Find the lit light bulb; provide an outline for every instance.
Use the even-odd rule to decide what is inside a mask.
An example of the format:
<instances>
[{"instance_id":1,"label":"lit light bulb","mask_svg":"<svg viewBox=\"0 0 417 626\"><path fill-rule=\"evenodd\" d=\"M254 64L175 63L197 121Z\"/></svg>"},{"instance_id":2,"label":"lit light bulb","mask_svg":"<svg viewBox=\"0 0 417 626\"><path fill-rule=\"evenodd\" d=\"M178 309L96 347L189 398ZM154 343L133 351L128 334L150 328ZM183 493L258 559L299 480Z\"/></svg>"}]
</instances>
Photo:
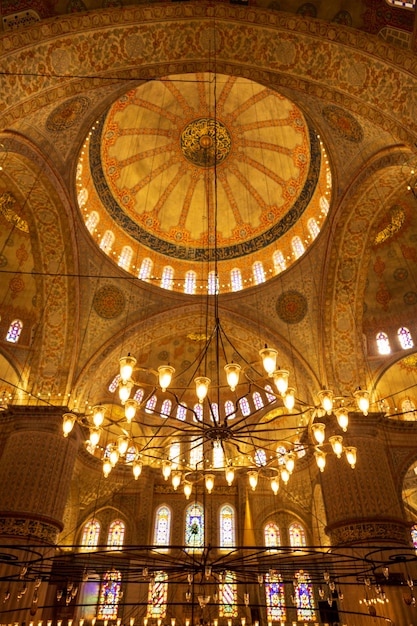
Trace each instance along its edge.
<instances>
[{"instance_id":1,"label":"lit light bulb","mask_svg":"<svg viewBox=\"0 0 417 626\"><path fill-rule=\"evenodd\" d=\"M288 383L289 371L282 369L278 369L273 372L274 383L279 393L284 398L288 388Z\"/></svg>"},{"instance_id":2,"label":"lit light bulb","mask_svg":"<svg viewBox=\"0 0 417 626\"><path fill-rule=\"evenodd\" d=\"M133 466L132 467L133 473L135 480L137 480L141 474L143 465L142 462L137 460L133 462Z\"/></svg>"},{"instance_id":3,"label":"lit light bulb","mask_svg":"<svg viewBox=\"0 0 417 626\"><path fill-rule=\"evenodd\" d=\"M287 469L285 467L281 469L281 478L285 485L286 484L289 482L290 475Z\"/></svg>"},{"instance_id":4,"label":"lit light bulb","mask_svg":"<svg viewBox=\"0 0 417 626\"><path fill-rule=\"evenodd\" d=\"M124 456L126 454L129 444L129 440L125 435L124 437L123 435L118 438L117 445L118 452L120 456Z\"/></svg>"},{"instance_id":5,"label":"lit light bulb","mask_svg":"<svg viewBox=\"0 0 417 626\"><path fill-rule=\"evenodd\" d=\"M177 489L181 482L181 473L177 472L174 472L172 476L172 483L174 490L178 490Z\"/></svg>"},{"instance_id":6,"label":"lit light bulb","mask_svg":"<svg viewBox=\"0 0 417 626\"><path fill-rule=\"evenodd\" d=\"M109 475L112 469L112 465L108 459L105 459L103 463L103 473L105 478L107 478Z\"/></svg>"},{"instance_id":7,"label":"lit light bulb","mask_svg":"<svg viewBox=\"0 0 417 626\"><path fill-rule=\"evenodd\" d=\"M323 390L318 393L318 397L320 402L323 409L326 413L330 415L332 411L333 407L333 392L330 390Z\"/></svg>"},{"instance_id":8,"label":"lit light bulb","mask_svg":"<svg viewBox=\"0 0 417 626\"><path fill-rule=\"evenodd\" d=\"M368 416L369 404L369 393L367 390L363 390L359 387L353 394L357 402L358 407L361 412L362 412L364 416Z\"/></svg>"},{"instance_id":9,"label":"lit light bulb","mask_svg":"<svg viewBox=\"0 0 417 626\"><path fill-rule=\"evenodd\" d=\"M325 424L323 423L313 423L311 428L312 428L313 435L316 441L319 445L323 444L323 443L325 439Z\"/></svg>"},{"instance_id":10,"label":"lit light bulb","mask_svg":"<svg viewBox=\"0 0 417 626\"><path fill-rule=\"evenodd\" d=\"M103 424L104 419L106 410L105 407L97 405L92 408L93 416L93 421L94 425L98 428Z\"/></svg>"},{"instance_id":11,"label":"lit light bulb","mask_svg":"<svg viewBox=\"0 0 417 626\"><path fill-rule=\"evenodd\" d=\"M295 390L293 387L289 387L283 399L284 404L288 411L290 411L294 408L295 404Z\"/></svg>"},{"instance_id":12,"label":"lit light bulb","mask_svg":"<svg viewBox=\"0 0 417 626\"><path fill-rule=\"evenodd\" d=\"M128 380L126 381L121 381L119 385L119 397L122 404L123 404L129 399L132 387L133 387L133 382L132 380Z\"/></svg>"},{"instance_id":13,"label":"lit light bulb","mask_svg":"<svg viewBox=\"0 0 417 626\"><path fill-rule=\"evenodd\" d=\"M128 423L131 423L135 416L138 405L138 402L134 399L127 399L124 406L125 412L125 416Z\"/></svg>"},{"instance_id":14,"label":"lit light bulb","mask_svg":"<svg viewBox=\"0 0 417 626\"><path fill-rule=\"evenodd\" d=\"M316 462L321 472L323 472L326 464L326 453L320 450L315 452Z\"/></svg>"},{"instance_id":15,"label":"lit light bulb","mask_svg":"<svg viewBox=\"0 0 417 626\"><path fill-rule=\"evenodd\" d=\"M119 459L119 452L116 446L114 445L113 445L110 451L109 458L109 460L113 468L116 465Z\"/></svg>"},{"instance_id":16,"label":"lit light bulb","mask_svg":"<svg viewBox=\"0 0 417 626\"><path fill-rule=\"evenodd\" d=\"M162 473L165 480L169 480L168 479L171 474L172 466L172 462L169 460L164 460L162 463Z\"/></svg>"},{"instance_id":17,"label":"lit light bulb","mask_svg":"<svg viewBox=\"0 0 417 626\"><path fill-rule=\"evenodd\" d=\"M348 425L349 421L348 412L344 407L342 407L336 410L336 417L339 425L345 433L347 430Z\"/></svg>"},{"instance_id":18,"label":"lit light bulb","mask_svg":"<svg viewBox=\"0 0 417 626\"><path fill-rule=\"evenodd\" d=\"M192 486L190 483L186 482L184 485L184 493L187 500L188 500L192 492Z\"/></svg>"},{"instance_id":19,"label":"lit light bulb","mask_svg":"<svg viewBox=\"0 0 417 626\"><path fill-rule=\"evenodd\" d=\"M285 462L285 466L290 475L294 470L296 457L295 453L291 451L286 456Z\"/></svg>"},{"instance_id":20,"label":"lit light bulb","mask_svg":"<svg viewBox=\"0 0 417 626\"><path fill-rule=\"evenodd\" d=\"M101 429L99 428L91 428L89 432L90 432L89 437L90 445L94 447L98 445L100 438L101 433Z\"/></svg>"},{"instance_id":21,"label":"lit light bulb","mask_svg":"<svg viewBox=\"0 0 417 626\"><path fill-rule=\"evenodd\" d=\"M271 480L271 487L273 491L274 495L278 495L277 494L279 490L279 481L277 477L273 477Z\"/></svg>"},{"instance_id":22,"label":"lit light bulb","mask_svg":"<svg viewBox=\"0 0 417 626\"><path fill-rule=\"evenodd\" d=\"M69 433L72 431L76 420L76 416L70 413L65 413L63 416L63 422L62 426L63 430L63 435L64 437L68 437Z\"/></svg>"},{"instance_id":23,"label":"lit light bulb","mask_svg":"<svg viewBox=\"0 0 417 626\"><path fill-rule=\"evenodd\" d=\"M207 395L210 382L211 382L209 378L203 376L195 378L196 390L197 397L200 404L201 404Z\"/></svg>"},{"instance_id":24,"label":"lit light bulb","mask_svg":"<svg viewBox=\"0 0 417 626\"><path fill-rule=\"evenodd\" d=\"M332 446L332 448L338 459L339 458L340 458L342 454L343 450L343 437L341 436L336 435L329 437L329 442Z\"/></svg>"},{"instance_id":25,"label":"lit light bulb","mask_svg":"<svg viewBox=\"0 0 417 626\"><path fill-rule=\"evenodd\" d=\"M210 494L212 491L214 487L214 475L212 474L207 474L205 478L205 485L208 493Z\"/></svg>"},{"instance_id":26,"label":"lit light bulb","mask_svg":"<svg viewBox=\"0 0 417 626\"><path fill-rule=\"evenodd\" d=\"M258 480L258 472L253 470L254 471L249 471L247 475L248 475L249 484L253 492L254 491L255 491L257 486Z\"/></svg>"},{"instance_id":27,"label":"lit light bulb","mask_svg":"<svg viewBox=\"0 0 417 626\"><path fill-rule=\"evenodd\" d=\"M169 365L162 365L158 367L159 385L164 393L169 386L172 380L172 378L175 372L175 368Z\"/></svg>"},{"instance_id":28,"label":"lit light bulb","mask_svg":"<svg viewBox=\"0 0 417 626\"><path fill-rule=\"evenodd\" d=\"M226 373L227 382L232 392L234 391L239 382L239 378L241 369L240 365L234 363L230 363L223 366Z\"/></svg>"},{"instance_id":29,"label":"lit light bulb","mask_svg":"<svg viewBox=\"0 0 417 626\"><path fill-rule=\"evenodd\" d=\"M268 349L266 345L265 348L259 351L259 355L262 358L263 366L269 377L271 377L276 368L276 363L278 352L274 349L269 348Z\"/></svg>"},{"instance_id":30,"label":"lit light bulb","mask_svg":"<svg viewBox=\"0 0 417 626\"><path fill-rule=\"evenodd\" d=\"M120 371L120 376L122 381L125 382L131 379L134 367L136 363L136 359L129 354L128 356L119 359Z\"/></svg>"},{"instance_id":31,"label":"lit light bulb","mask_svg":"<svg viewBox=\"0 0 417 626\"><path fill-rule=\"evenodd\" d=\"M225 474L226 480L229 486L231 486L233 482L234 478L234 473L235 475L234 469L232 466L228 466L225 470Z\"/></svg>"},{"instance_id":32,"label":"lit light bulb","mask_svg":"<svg viewBox=\"0 0 417 626\"><path fill-rule=\"evenodd\" d=\"M356 455L357 451L356 447L346 447L345 450L346 457L348 462L352 468L353 469L355 468L356 462Z\"/></svg>"}]
</instances>

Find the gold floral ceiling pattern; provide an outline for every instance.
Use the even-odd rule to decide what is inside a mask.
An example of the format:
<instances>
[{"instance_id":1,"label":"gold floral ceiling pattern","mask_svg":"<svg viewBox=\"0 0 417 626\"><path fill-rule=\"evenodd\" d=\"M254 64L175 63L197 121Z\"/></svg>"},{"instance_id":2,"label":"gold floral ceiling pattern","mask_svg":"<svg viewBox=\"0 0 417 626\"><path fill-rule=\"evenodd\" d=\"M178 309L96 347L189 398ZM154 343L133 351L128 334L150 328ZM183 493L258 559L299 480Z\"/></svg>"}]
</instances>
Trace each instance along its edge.
<instances>
[{"instance_id":1,"label":"gold floral ceiling pattern","mask_svg":"<svg viewBox=\"0 0 417 626\"><path fill-rule=\"evenodd\" d=\"M160 286L165 267L172 267L172 280L162 286L192 293L207 288L209 272L217 268L221 292L237 289L231 280L231 271L239 268L242 288L264 281L290 266L307 248L317 235L327 214L330 199L331 177L327 158L322 143L294 103L278 93L247 79L207 73L175 76L143 84L120 97L96 123L85 142L77 172L78 200L89 230L102 249L136 277L147 258L147 280ZM191 288L185 277L190 270L196 274ZM127 247L132 251L127 263L123 251ZM258 260L257 274L252 268Z\"/></svg>"}]
</instances>

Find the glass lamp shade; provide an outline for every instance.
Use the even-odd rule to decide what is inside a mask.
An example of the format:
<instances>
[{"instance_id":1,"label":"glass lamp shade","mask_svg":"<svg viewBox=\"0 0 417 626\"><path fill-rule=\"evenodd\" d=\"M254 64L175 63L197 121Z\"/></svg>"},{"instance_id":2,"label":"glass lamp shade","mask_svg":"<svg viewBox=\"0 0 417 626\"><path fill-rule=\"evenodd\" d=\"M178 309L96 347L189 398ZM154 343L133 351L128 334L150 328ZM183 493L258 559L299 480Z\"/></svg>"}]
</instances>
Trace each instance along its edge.
<instances>
[{"instance_id":1,"label":"glass lamp shade","mask_svg":"<svg viewBox=\"0 0 417 626\"><path fill-rule=\"evenodd\" d=\"M265 370L269 377L271 377L276 368L276 363L278 354L277 350L266 347L260 350L259 354L262 360L263 366Z\"/></svg>"},{"instance_id":2,"label":"glass lamp shade","mask_svg":"<svg viewBox=\"0 0 417 626\"><path fill-rule=\"evenodd\" d=\"M345 450L346 457L348 462L350 466L354 469L356 464L356 455L357 451L356 447L346 447Z\"/></svg>"},{"instance_id":3,"label":"glass lamp shade","mask_svg":"<svg viewBox=\"0 0 417 626\"><path fill-rule=\"evenodd\" d=\"M235 475L234 468L230 466L225 469L225 474L226 480L229 486L231 486L233 482L234 478L234 473Z\"/></svg>"},{"instance_id":4,"label":"glass lamp shade","mask_svg":"<svg viewBox=\"0 0 417 626\"><path fill-rule=\"evenodd\" d=\"M295 453L291 451L287 454L285 462L285 466L290 475L294 471L295 463L296 458L297 458Z\"/></svg>"},{"instance_id":5,"label":"glass lamp shade","mask_svg":"<svg viewBox=\"0 0 417 626\"><path fill-rule=\"evenodd\" d=\"M325 452L320 450L315 452L316 462L321 472L323 472L326 464L326 454Z\"/></svg>"},{"instance_id":6,"label":"glass lamp shade","mask_svg":"<svg viewBox=\"0 0 417 626\"><path fill-rule=\"evenodd\" d=\"M129 399L132 387L133 387L133 381L131 380L127 380L120 383L119 388L119 397L122 404L123 404Z\"/></svg>"},{"instance_id":7,"label":"glass lamp shade","mask_svg":"<svg viewBox=\"0 0 417 626\"><path fill-rule=\"evenodd\" d=\"M278 369L273 372L274 383L280 395L284 397L287 391L288 387L288 382L289 372L284 369Z\"/></svg>"},{"instance_id":8,"label":"glass lamp shade","mask_svg":"<svg viewBox=\"0 0 417 626\"><path fill-rule=\"evenodd\" d=\"M239 377L241 369L240 364L230 363L223 366L226 373L227 382L232 392L234 391L239 382Z\"/></svg>"},{"instance_id":9,"label":"glass lamp shade","mask_svg":"<svg viewBox=\"0 0 417 626\"><path fill-rule=\"evenodd\" d=\"M347 430L348 425L349 421L348 412L344 407L342 407L336 410L336 417L339 425L345 433Z\"/></svg>"},{"instance_id":10,"label":"glass lamp shade","mask_svg":"<svg viewBox=\"0 0 417 626\"><path fill-rule=\"evenodd\" d=\"M169 365L162 365L158 367L159 385L164 393L169 386L172 380L172 378L175 372L175 368Z\"/></svg>"},{"instance_id":11,"label":"glass lamp shade","mask_svg":"<svg viewBox=\"0 0 417 626\"><path fill-rule=\"evenodd\" d=\"M330 415L332 411L333 407L333 392L330 390L323 390L318 393L318 397L320 402L323 409L326 413Z\"/></svg>"},{"instance_id":12,"label":"glass lamp shade","mask_svg":"<svg viewBox=\"0 0 417 626\"><path fill-rule=\"evenodd\" d=\"M129 440L125 435L124 437L123 435L118 438L117 442L117 446L118 450L120 456L124 456L126 454L129 444Z\"/></svg>"},{"instance_id":13,"label":"glass lamp shade","mask_svg":"<svg viewBox=\"0 0 417 626\"><path fill-rule=\"evenodd\" d=\"M290 411L294 408L295 404L295 390L293 387L289 387L283 399L284 404L286 408Z\"/></svg>"},{"instance_id":14,"label":"glass lamp shade","mask_svg":"<svg viewBox=\"0 0 417 626\"><path fill-rule=\"evenodd\" d=\"M343 450L343 437L341 436L336 435L329 437L329 442L332 446L332 448L338 459L339 458L340 458L342 454Z\"/></svg>"},{"instance_id":15,"label":"glass lamp shade","mask_svg":"<svg viewBox=\"0 0 417 626\"><path fill-rule=\"evenodd\" d=\"M279 490L279 481L277 477L273 477L271 480L271 487L274 494L277 495L277 494Z\"/></svg>"},{"instance_id":16,"label":"glass lamp shade","mask_svg":"<svg viewBox=\"0 0 417 626\"><path fill-rule=\"evenodd\" d=\"M76 420L76 416L73 414L69 413L65 413L63 416L63 425L62 423L63 433L64 437L68 437L69 433L72 431Z\"/></svg>"},{"instance_id":17,"label":"glass lamp shade","mask_svg":"<svg viewBox=\"0 0 417 626\"><path fill-rule=\"evenodd\" d=\"M192 487L191 483L186 482L184 485L184 493L187 500L188 500L192 492Z\"/></svg>"},{"instance_id":18,"label":"glass lamp shade","mask_svg":"<svg viewBox=\"0 0 417 626\"><path fill-rule=\"evenodd\" d=\"M209 378L202 376L195 378L196 390L197 397L200 404L201 404L207 395L210 382L211 382Z\"/></svg>"},{"instance_id":19,"label":"glass lamp shade","mask_svg":"<svg viewBox=\"0 0 417 626\"><path fill-rule=\"evenodd\" d=\"M207 492L210 493L212 492L214 485L214 474L207 474L205 477L205 484Z\"/></svg>"},{"instance_id":20,"label":"glass lamp shade","mask_svg":"<svg viewBox=\"0 0 417 626\"><path fill-rule=\"evenodd\" d=\"M128 381L132 376L134 368L136 364L136 359L129 354L129 355L120 359L119 358L120 374L121 380L124 382Z\"/></svg>"},{"instance_id":21,"label":"glass lamp shade","mask_svg":"<svg viewBox=\"0 0 417 626\"><path fill-rule=\"evenodd\" d=\"M92 408L93 416L93 422L96 427L99 428L103 423L106 411L105 407L98 405L97 405Z\"/></svg>"},{"instance_id":22,"label":"glass lamp shade","mask_svg":"<svg viewBox=\"0 0 417 626\"><path fill-rule=\"evenodd\" d=\"M162 463L162 473L165 480L169 480L168 479L171 474L172 466L172 462L169 460L164 460Z\"/></svg>"},{"instance_id":23,"label":"glass lamp shade","mask_svg":"<svg viewBox=\"0 0 417 626\"><path fill-rule=\"evenodd\" d=\"M177 489L181 482L181 473L179 472L174 472L172 476L172 483L174 490L178 490Z\"/></svg>"},{"instance_id":24,"label":"glass lamp shade","mask_svg":"<svg viewBox=\"0 0 417 626\"><path fill-rule=\"evenodd\" d=\"M141 474L143 465L141 461L136 460L136 461L133 462L133 466L132 467L133 473L135 480L137 480Z\"/></svg>"},{"instance_id":25,"label":"glass lamp shade","mask_svg":"<svg viewBox=\"0 0 417 626\"><path fill-rule=\"evenodd\" d=\"M129 399L125 401L124 410L125 408L125 415L126 419L129 423L134 419L138 405L137 401L133 399Z\"/></svg>"},{"instance_id":26,"label":"glass lamp shade","mask_svg":"<svg viewBox=\"0 0 417 626\"><path fill-rule=\"evenodd\" d=\"M257 486L258 480L258 472L256 471L249 471L247 475L248 476L249 484L253 492L254 491L255 491Z\"/></svg>"},{"instance_id":27,"label":"glass lamp shade","mask_svg":"<svg viewBox=\"0 0 417 626\"><path fill-rule=\"evenodd\" d=\"M109 460L113 468L116 465L119 459L119 453L118 449L116 445L113 445L113 446L111 449L109 457Z\"/></svg>"},{"instance_id":28,"label":"glass lamp shade","mask_svg":"<svg viewBox=\"0 0 417 626\"><path fill-rule=\"evenodd\" d=\"M369 405L369 393L367 390L363 390L359 387L353 394L356 400L359 410L363 413L364 417L368 415Z\"/></svg>"},{"instance_id":29,"label":"glass lamp shade","mask_svg":"<svg viewBox=\"0 0 417 626\"><path fill-rule=\"evenodd\" d=\"M98 428L91 428L90 431L89 437L90 445L94 447L98 445L100 438L101 434L101 430Z\"/></svg>"},{"instance_id":30,"label":"glass lamp shade","mask_svg":"<svg viewBox=\"0 0 417 626\"><path fill-rule=\"evenodd\" d=\"M281 478L285 485L286 484L289 482L290 475L287 469L286 468L282 468L281 471Z\"/></svg>"},{"instance_id":31,"label":"glass lamp shade","mask_svg":"<svg viewBox=\"0 0 417 626\"><path fill-rule=\"evenodd\" d=\"M323 443L325 439L325 424L323 423L313 423L311 429L312 427L312 432L314 437L316 441L319 445L323 444Z\"/></svg>"},{"instance_id":32,"label":"glass lamp shade","mask_svg":"<svg viewBox=\"0 0 417 626\"><path fill-rule=\"evenodd\" d=\"M110 473L112 469L112 465L108 459L105 459L103 463L103 473L105 478L107 478Z\"/></svg>"}]
</instances>

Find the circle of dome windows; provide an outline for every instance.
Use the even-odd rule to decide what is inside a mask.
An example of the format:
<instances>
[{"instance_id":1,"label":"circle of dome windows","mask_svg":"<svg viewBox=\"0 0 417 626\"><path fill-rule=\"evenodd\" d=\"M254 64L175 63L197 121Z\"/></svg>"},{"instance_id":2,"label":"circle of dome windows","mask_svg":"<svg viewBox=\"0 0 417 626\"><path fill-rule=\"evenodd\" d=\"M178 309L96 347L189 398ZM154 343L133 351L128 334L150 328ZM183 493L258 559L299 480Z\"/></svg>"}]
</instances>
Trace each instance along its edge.
<instances>
[{"instance_id":1,"label":"circle of dome windows","mask_svg":"<svg viewBox=\"0 0 417 626\"><path fill-rule=\"evenodd\" d=\"M291 237L291 255L286 255L279 249L272 254L272 263L273 269L266 271L262 261L255 261L252 265L252 277L248 280L244 280L240 268L236 267L230 270L230 282L227 286L230 291L235 292L242 290L247 282L257 285L264 283L267 279L268 272L277 275L287 269L288 263L292 259L298 260L305 252L308 245L317 238L320 232L319 221L311 217L307 222L308 234L304 240L298 235ZM137 275L139 279L147 282L159 280L159 287L169 290L174 289L174 268L169 265L164 266L161 276L157 278L152 275L153 267L152 258L144 257L141 262ZM122 249L118 258L118 265L128 272L137 267L132 264L134 252L130 246L126 245ZM196 271L190 270L185 275L182 281L184 294L196 294L199 280ZM99 248L108 254L112 254L112 247L115 241L115 234L110 230L106 230L100 239ZM97 233L97 229L100 219L98 211L90 211L85 223L87 228L91 234ZM206 288L210 296L219 292L220 286L213 270L208 275ZM329 202L323 195L320 199L321 218L327 217L329 209ZM203 285L198 286L203 290Z\"/></svg>"},{"instance_id":2,"label":"circle of dome windows","mask_svg":"<svg viewBox=\"0 0 417 626\"><path fill-rule=\"evenodd\" d=\"M414 348L414 342L411 333L409 329L403 326L397 330L397 339L401 349L406 350ZM389 355L392 351L389 337L388 337L387 333L381 331L376 334L376 343L378 354L383 355Z\"/></svg>"}]
</instances>

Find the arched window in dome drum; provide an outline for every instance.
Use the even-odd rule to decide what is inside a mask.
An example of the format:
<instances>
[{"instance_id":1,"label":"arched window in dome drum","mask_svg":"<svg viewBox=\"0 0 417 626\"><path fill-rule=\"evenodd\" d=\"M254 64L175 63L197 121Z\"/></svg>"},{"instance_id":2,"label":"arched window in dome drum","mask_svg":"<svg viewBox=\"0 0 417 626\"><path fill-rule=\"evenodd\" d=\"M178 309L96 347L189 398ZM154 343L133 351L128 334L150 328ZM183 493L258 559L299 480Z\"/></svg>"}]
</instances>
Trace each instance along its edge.
<instances>
[{"instance_id":1,"label":"arched window in dome drum","mask_svg":"<svg viewBox=\"0 0 417 626\"><path fill-rule=\"evenodd\" d=\"M99 222L99 214L95 211L91 211L85 223L86 227L90 233L93 233Z\"/></svg>"},{"instance_id":2,"label":"arched window in dome drum","mask_svg":"<svg viewBox=\"0 0 417 626\"><path fill-rule=\"evenodd\" d=\"M201 463L202 463L203 459L203 442L202 438L197 438L190 442L190 450L189 463L192 468L198 468Z\"/></svg>"},{"instance_id":3,"label":"arched window in dome drum","mask_svg":"<svg viewBox=\"0 0 417 626\"><path fill-rule=\"evenodd\" d=\"M298 236L294 236L291 241L292 248L294 254L297 259L301 257L304 253L305 249L300 237Z\"/></svg>"},{"instance_id":4,"label":"arched window in dome drum","mask_svg":"<svg viewBox=\"0 0 417 626\"><path fill-rule=\"evenodd\" d=\"M101 239L99 248L103 250L104 251L108 252L110 251L115 239L115 237L114 233L110 230L106 230Z\"/></svg>"},{"instance_id":5,"label":"arched window in dome drum","mask_svg":"<svg viewBox=\"0 0 417 626\"><path fill-rule=\"evenodd\" d=\"M261 394L257 391L256 390L253 394L253 401L256 408L257 409L259 410L263 408L264 407L264 403Z\"/></svg>"},{"instance_id":6,"label":"arched window in dome drum","mask_svg":"<svg viewBox=\"0 0 417 626\"><path fill-rule=\"evenodd\" d=\"M124 269L128 271L130 267L132 261L133 255L133 251L131 247L129 246L124 246L122 249L119 259L118 265Z\"/></svg>"},{"instance_id":7,"label":"arched window in dome drum","mask_svg":"<svg viewBox=\"0 0 417 626\"><path fill-rule=\"evenodd\" d=\"M216 279L216 275L214 271L210 271L208 274L208 294L210 295L214 295L219 292L218 285L218 276Z\"/></svg>"},{"instance_id":8,"label":"arched window in dome drum","mask_svg":"<svg viewBox=\"0 0 417 626\"><path fill-rule=\"evenodd\" d=\"M233 419L235 416L235 407L234 403L230 400L226 400L228 401L225 401L225 415L227 419Z\"/></svg>"},{"instance_id":9,"label":"arched window in dome drum","mask_svg":"<svg viewBox=\"0 0 417 626\"><path fill-rule=\"evenodd\" d=\"M169 290L173 290L173 285L174 271L172 267L170 266L165 266L162 273L161 282L160 284L162 288Z\"/></svg>"},{"instance_id":10,"label":"arched window in dome drum","mask_svg":"<svg viewBox=\"0 0 417 626\"><path fill-rule=\"evenodd\" d=\"M144 281L149 281L153 267L153 263L151 259L147 257L142 260L140 268L138 275L138 278Z\"/></svg>"},{"instance_id":11,"label":"arched window in dome drum","mask_svg":"<svg viewBox=\"0 0 417 626\"><path fill-rule=\"evenodd\" d=\"M253 263L252 270L254 282L257 285L262 283L265 282L265 273L263 265L261 261L257 261Z\"/></svg>"},{"instance_id":12,"label":"arched window in dome drum","mask_svg":"<svg viewBox=\"0 0 417 626\"><path fill-rule=\"evenodd\" d=\"M281 250L278 250L274 252L273 257L273 261L275 273L277 274L285 270L286 268L286 263L285 258Z\"/></svg>"},{"instance_id":13,"label":"arched window in dome drum","mask_svg":"<svg viewBox=\"0 0 417 626\"><path fill-rule=\"evenodd\" d=\"M145 410L146 412L151 414L154 413L154 410L156 406L157 401L157 397L154 393L149 399L146 404Z\"/></svg>"},{"instance_id":14,"label":"arched window in dome drum","mask_svg":"<svg viewBox=\"0 0 417 626\"><path fill-rule=\"evenodd\" d=\"M184 293L189 294L195 294L196 288L196 282L197 276L195 272L191 270L186 273L185 277L184 288Z\"/></svg>"},{"instance_id":15,"label":"arched window in dome drum","mask_svg":"<svg viewBox=\"0 0 417 626\"><path fill-rule=\"evenodd\" d=\"M379 332L376 336L376 341L377 345L378 353L382 355L386 355L391 353L390 343L387 334L383 332Z\"/></svg>"},{"instance_id":16,"label":"arched window in dome drum","mask_svg":"<svg viewBox=\"0 0 417 626\"><path fill-rule=\"evenodd\" d=\"M162 404L160 414L162 418L167 418L170 416L172 405L172 403L170 399L165 399Z\"/></svg>"},{"instance_id":17,"label":"arched window in dome drum","mask_svg":"<svg viewBox=\"0 0 417 626\"><path fill-rule=\"evenodd\" d=\"M307 226L312 239L314 239L319 235L320 231L320 229L318 225L316 220L314 218L310 218L307 223Z\"/></svg>"},{"instance_id":18,"label":"arched window in dome drum","mask_svg":"<svg viewBox=\"0 0 417 626\"><path fill-rule=\"evenodd\" d=\"M239 402L239 406L243 416L247 417L250 413L250 406L248 401L246 397L242 397L244 398L240 398Z\"/></svg>"},{"instance_id":19,"label":"arched window in dome drum","mask_svg":"<svg viewBox=\"0 0 417 626\"><path fill-rule=\"evenodd\" d=\"M6 337L6 341L10 343L17 343L19 340L23 328L23 324L20 319L16 319L11 322Z\"/></svg>"},{"instance_id":20,"label":"arched window in dome drum","mask_svg":"<svg viewBox=\"0 0 417 626\"><path fill-rule=\"evenodd\" d=\"M185 421L186 417L187 409L184 403L180 404L182 405L178 405L177 410L176 417L178 420Z\"/></svg>"},{"instance_id":21,"label":"arched window in dome drum","mask_svg":"<svg viewBox=\"0 0 417 626\"><path fill-rule=\"evenodd\" d=\"M239 268L233 268L231 271L231 289L234 293L235 292L242 290L243 286L242 281L242 277L241 272Z\"/></svg>"},{"instance_id":22,"label":"arched window in dome drum","mask_svg":"<svg viewBox=\"0 0 417 626\"><path fill-rule=\"evenodd\" d=\"M414 347L414 343L410 332L408 328L404 327L400 327L397 332L398 339L400 343L402 349L409 349Z\"/></svg>"}]
</instances>

